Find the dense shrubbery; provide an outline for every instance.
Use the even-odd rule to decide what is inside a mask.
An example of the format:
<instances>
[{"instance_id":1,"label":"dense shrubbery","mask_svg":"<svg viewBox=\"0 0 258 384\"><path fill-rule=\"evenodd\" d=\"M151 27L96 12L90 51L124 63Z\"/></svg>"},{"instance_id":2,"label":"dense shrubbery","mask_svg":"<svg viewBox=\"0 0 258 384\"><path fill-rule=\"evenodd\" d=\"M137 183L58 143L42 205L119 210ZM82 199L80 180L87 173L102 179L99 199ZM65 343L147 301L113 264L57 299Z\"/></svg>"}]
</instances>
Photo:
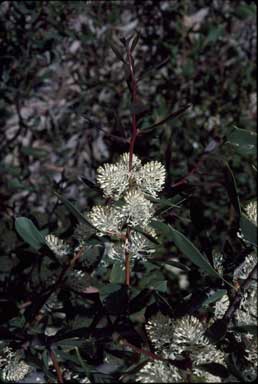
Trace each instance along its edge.
<instances>
[{"instance_id":1,"label":"dense shrubbery","mask_svg":"<svg viewBox=\"0 0 258 384\"><path fill-rule=\"evenodd\" d=\"M0 189L2 215L1 220L0 295L0 359L1 379L5 381L42 382L131 382L204 382L251 381L255 379L257 360L257 245L256 168L257 146L255 127L255 5L240 0L235 7L226 1L164 2L146 1L145 7L129 2L2 2L0 14L1 86L3 97L0 104L2 133L0 172L4 182Z\"/></svg>"}]
</instances>

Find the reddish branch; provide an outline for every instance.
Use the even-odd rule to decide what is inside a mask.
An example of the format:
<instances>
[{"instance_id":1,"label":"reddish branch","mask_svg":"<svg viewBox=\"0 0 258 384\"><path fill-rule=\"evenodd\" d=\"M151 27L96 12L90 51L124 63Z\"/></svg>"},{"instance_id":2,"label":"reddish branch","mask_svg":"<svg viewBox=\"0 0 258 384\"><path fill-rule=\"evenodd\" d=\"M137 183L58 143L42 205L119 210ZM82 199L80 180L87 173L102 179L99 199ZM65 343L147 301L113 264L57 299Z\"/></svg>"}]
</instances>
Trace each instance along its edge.
<instances>
[{"instance_id":1,"label":"reddish branch","mask_svg":"<svg viewBox=\"0 0 258 384\"><path fill-rule=\"evenodd\" d=\"M143 354L149 357L154 360L168 361L168 359L162 357L155 354L148 350L140 348L137 347L127 341L123 339L122 341L121 339L122 344L130 348L134 351L139 354Z\"/></svg>"},{"instance_id":2,"label":"reddish branch","mask_svg":"<svg viewBox=\"0 0 258 384\"><path fill-rule=\"evenodd\" d=\"M196 172L198 171L200 166L203 162L203 157L201 157L197 162L189 173L176 183L172 185L172 188L178 187L182 185L187 185L187 179Z\"/></svg>"},{"instance_id":3,"label":"reddish branch","mask_svg":"<svg viewBox=\"0 0 258 384\"><path fill-rule=\"evenodd\" d=\"M126 43L127 55L130 72L131 82L132 102L133 106L132 119L132 132L130 141L129 154L129 174L132 169L132 165L134 149L135 142L137 135L137 129L136 114L134 109L135 107L137 95L137 85L135 77L134 68L134 64L131 49L128 43ZM126 236L125 241L125 282L127 286L130 286L130 256L128 248L128 244L130 235L130 228L127 228Z\"/></svg>"},{"instance_id":4,"label":"reddish branch","mask_svg":"<svg viewBox=\"0 0 258 384\"><path fill-rule=\"evenodd\" d=\"M55 369L56 370L58 383L64 384L62 383L64 383L62 375L62 371L61 370L55 354L53 351L50 351L50 356L53 363L53 365Z\"/></svg>"},{"instance_id":5,"label":"reddish branch","mask_svg":"<svg viewBox=\"0 0 258 384\"><path fill-rule=\"evenodd\" d=\"M132 90L132 101L133 105L132 122L132 133L130 142L129 157L129 172L131 171L132 167L132 163L134 148L135 142L137 135L137 129L136 114L134 110L136 102L137 96L137 84L135 78L134 68L134 64L132 54L129 45L127 45L127 52L128 62L130 71Z\"/></svg>"},{"instance_id":6,"label":"reddish branch","mask_svg":"<svg viewBox=\"0 0 258 384\"><path fill-rule=\"evenodd\" d=\"M130 228L128 227L127 229L125 241L125 281L127 286L130 286L130 256L128 248L128 244L130 235Z\"/></svg>"}]
</instances>

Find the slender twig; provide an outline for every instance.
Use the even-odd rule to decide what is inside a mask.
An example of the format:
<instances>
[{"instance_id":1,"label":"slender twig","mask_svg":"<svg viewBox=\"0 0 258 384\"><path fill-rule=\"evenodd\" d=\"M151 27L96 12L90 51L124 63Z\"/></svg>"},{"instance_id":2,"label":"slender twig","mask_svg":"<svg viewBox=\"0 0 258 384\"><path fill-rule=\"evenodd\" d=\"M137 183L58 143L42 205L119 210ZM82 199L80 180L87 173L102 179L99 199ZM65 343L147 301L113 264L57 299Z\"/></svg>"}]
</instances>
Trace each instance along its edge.
<instances>
[{"instance_id":1,"label":"slender twig","mask_svg":"<svg viewBox=\"0 0 258 384\"><path fill-rule=\"evenodd\" d=\"M123 339L119 341L122 342L120 343L130 348L134 351L139 354L143 354L147 356L153 360L169 361L168 360L168 359L162 357L148 350L141 348L139 348L128 342L127 340Z\"/></svg>"},{"instance_id":2,"label":"slender twig","mask_svg":"<svg viewBox=\"0 0 258 384\"><path fill-rule=\"evenodd\" d=\"M130 49L128 45L127 46L127 55L130 71L132 90L132 97L133 107L135 107L135 105L137 97L137 86L135 78L134 70L134 66L132 54ZM133 155L135 142L137 135L137 129L136 114L134 110L133 109L132 118L132 133L130 142L129 157L129 172L131 172Z\"/></svg>"},{"instance_id":3,"label":"slender twig","mask_svg":"<svg viewBox=\"0 0 258 384\"><path fill-rule=\"evenodd\" d=\"M199 170L200 165L203 163L204 159L202 156L197 162L189 173L176 183L171 186L173 188L183 185L186 185L188 183L187 179L192 175Z\"/></svg>"},{"instance_id":4,"label":"slender twig","mask_svg":"<svg viewBox=\"0 0 258 384\"><path fill-rule=\"evenodd\" d=\"M130 236L130 228L128 227L127 229L125 241L125 281L127 286L130 286L130 256L128 248L128 244Z\"/></svg>"},{"instance_id":5,"label":"slender twig","mask_svg":"<svg viewBox=\"0 0 258 384\"><path fill-rule=\"evenodd\" d=\"M192 104L187 104L178 110L174 112L172 112L167 116L163 119L156 123L146 128L145 128L139 132L139 136L152 131L155 128L165 123L171 119L178 117L183 114L186 110L192 106Z\"/></svg>"},{"instance_id":6,"label":"slender twig","mask_svg":"<svg viewBox=\"0 0 258 384\"><path fill-rule=\"evenodd\" d=\"M127 55L128 62L130 71L131 82L131 86L132 98L133 107L134 109L137 97L137 86L135 78L134 68L134 64L131 50L128 43L126 43ZM133 108L132 117L132 130L130 142L129 147L129 174L131 173L132 167L134 148L135 143L136 139L138 133L137 128L136 114ZM130 235L130 228L127 228L125 242L125 282L127 286L130 286L130 256L128 246Z\"/></svg>"},{"instance_id":7,"label":"slender twig","mask_svg":"<svg viewBox=\"0 0 258 384\"><path fill-rule=\"evenodd\" d=\"M50 356L52 361L57 374L57 377L58 383L62 384L64 383L62 375L62 372L58 362L55 354L54 351L51 350L50 352Z\"/></svg>"},{"instance_id":8,"label":"slender twig","mask_svg":"<svg viewBox=\"0 0 258 384\"><path fill-rule=\"evenodd\" d=\"M152 352L149 350L143 348L139 348L124 339L120 339L120 343L128 347L138 354L142 354L153 360L156 360L166 362L170 364L175 365L174 366L184 370L191 367L192 365L191 360L188 358L173 359L164 357Z\"/></svg>"}]
</instances>

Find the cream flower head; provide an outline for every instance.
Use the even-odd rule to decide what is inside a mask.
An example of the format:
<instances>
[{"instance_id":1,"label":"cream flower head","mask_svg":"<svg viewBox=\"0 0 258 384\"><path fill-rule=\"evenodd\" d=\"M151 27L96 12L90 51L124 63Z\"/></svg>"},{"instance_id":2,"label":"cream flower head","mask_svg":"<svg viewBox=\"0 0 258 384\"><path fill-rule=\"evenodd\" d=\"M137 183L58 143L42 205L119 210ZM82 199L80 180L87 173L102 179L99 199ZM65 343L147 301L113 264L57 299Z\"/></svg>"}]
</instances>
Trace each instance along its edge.
<instances>
[{"instance_id":1,"label":"cream flower head","mask_svg":"<svg viewBox=\"0 0 258 384\"><path fill-rule=\"evenodd\" d=\"M121 209L121 215L126 223L130 224L131 226L135 226L139 225L144 228L149 222L154 212L153 205L150 201L146 199L143 193L137 190L131 190L126 193L124 200L125 200L125 205Z\"/></svg>"},{"instance_id":2,"label":"cream flower head","mask_svg":"<svg viewBox=\"0 0 258 384\"><path fill-rule=\"evenodd\" d=\"M117 200L121 197L123 193L129 189L129 183L130 179L134 173L140 168L141 162L139 158L134 154L132 164L132 170L129 174L129 153L125 153L121 155L118 162L114 164L105 164L97 169L97 181L104 193L104 197L111 197L115 200Z\"/></svg>"},{"instance_id":3,"label":"cream flower head","mask_svg":"<svg viewBox=\"0 0 258 384\"><path fill-rule=\"evenodd\" d=\"M52 234L50 234L45 237L45 240L48 246L57 257L60 258L67 256L71 251L71 249L69 245L65 243L62 239L60 239L56 236Z\"/></svg>"},{"instance_id":4,"label":"cream flower head","mask_svg":"<svg viewBox=\"0 0 258 384\"><path fill-rule=\"evenodd\" d=\"M153 243L142 234L136 231L132 230L130 234L129 241L127 246L127 250L130 255L130 260L133 261L136 259L147 260L147 256L151 255L155 250L153 247ZM117 243L112 243L107 254L110 259L116 260L123 263L123 259L125 252L125 243L120 241L116 242ZM145 228L146 232L151 234L154 237L156 237L156 233L152 229Z\"/></svg>"},{"instance_id":5,"label":"cream flower head","mask_svg":"<svg viewBox=\"0 0 258 384\"><path fill-rule=\"evenodd\" d=\"M131 186L138 188L141 191L155 198L157 197L157 193L162 190L165 182L165 168L159 161L153 161L146 163L143 167L141 164L141 160L135 155L133 155L132 168L129 173L129 153L123 153L116 164L105 164L97 169L97 181L104 193L104 197L110 197L116 200L120 199L123 194L130 189Z\"/></svg>"},{"instance_id":6,"label":"cream flower head","mask_svg":"<svg viewBox=\"0 0 258 384\"><path fill-rule=\"evenodd\" d=\"M161 191L163 188L165 182L165 178L166 174L164 166L159 162L157 161L153 161L146 163L143 167L142 166L137 174L136 172L136 183L140 190L141 190L146 193L155 198L157 197L157 193Z\"/></svg>"},{"instance_id":7,"label":"cream flower head","mask_svg":"<svg viewBox=\"0 0 258 384\"><path fill-rule=\"evenodd\" d=\"M6 347L1 351L0 358L0 369L1 367L0 375L0 379L1 379L5 382L18 382L22 380L30 373L31 369L31 368L26 362L22 360L20 354L8 347Z\"/></svg>"},{"instance_id":8,"label":"cream flower head","mask_svg":"<svg viewBox=\"0 0 258 384\"><path fill-rule=\"evenodd\" d=\"M102 206L98 205L93 207L91 211L89 212L88 217L93 226L97 228L99 231L97 235L102 236L106 234L114 234L120 232L121 228L122 218L119 210L116 208L112 206Z\"/></svg>"},{"instance_id":9,"label":"cream flower head","mask_svg":"<svg viewBox=\"0 0 258 384\"><path fill-rule=\"evenodd\" d=\"M153 345L157 352L162 353L163 357L175 359L179 357L183 352L187 352L192 360L193 366L194 368L198 365L212 362L223 363L224 361L224 353L217 349L208 339L205 335L206 330L202 323L195 317L191 316L184 316L183 318L173 321L167 317L161 314L155 317L146 324L146 331Z\"/></svg>"}]
</instances>

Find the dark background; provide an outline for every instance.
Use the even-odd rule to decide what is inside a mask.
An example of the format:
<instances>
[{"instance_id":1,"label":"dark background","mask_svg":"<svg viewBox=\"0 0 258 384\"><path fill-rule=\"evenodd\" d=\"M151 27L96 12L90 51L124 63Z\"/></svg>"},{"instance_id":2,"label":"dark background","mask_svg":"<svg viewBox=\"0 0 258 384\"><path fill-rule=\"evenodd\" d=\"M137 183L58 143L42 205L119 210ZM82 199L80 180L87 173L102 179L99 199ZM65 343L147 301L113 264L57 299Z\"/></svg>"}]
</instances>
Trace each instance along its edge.
<instances>
[{"instance_id":1,"label":"dark background","mask_svg":"<svg viewBox=\"0 0 258 384\"><path fill-rule=\"evenodd\" d=\"M127 140L130 136L131 126L130 95L124 77L123 67L111 48L111 40L120 45L119 38L139 32L139 41L134 52L137 71L139 100L144 107L138 123L141 129L151 126L187 105L191 105L184 113L137 138L135 152L144 161L159 160L166 166L167 182L163 197L170 198L180 192L180 199L187 199L181 206L163 217L182 231L212 260L212 252L223 248L229 231L230 205L236 197L228 165L233 173L240 202L243 206L256 196L255 158L245 151L237 151L225 141L235 126L250 131L256 131L256 5L251 1L171 1L145 1L139 5L136 1L3 1L0 6L0 136L0 177L1 235L0 254L1 286L10 296L19 294L17 300L25 301L26 286L19 290L19 278L26 279L28 269L35 264L33 253L14 230L14 217L25 216L31 219L43 233L54 232L67 240L76 228L74 218L53 193L58 190L77 205L82 212L89 210L100 198L96 191L78 180L82 176L94 183L96 168L104 162L114 162L120 154L128 151ZM168 282L169 302L181 313L180 300L190 292L200 293L201 287L209 285L194 268L188 275L188 285L182 291L176 278L166 271L161 272ZM202 157L205 147L224 143L201 162L186 188L181 189L173 186L190 172ZM171 249L177 257L179 252L168 242L160 252L160 258L166 258ZM235 236L225 254L231 254L242 248ZM6 317L8 321L17 315L15 303ZM148 270L146 280L139 288L148 287L152 272ZM183 264L189 263L182 257Z\"/></svg>"}]
</instances>

